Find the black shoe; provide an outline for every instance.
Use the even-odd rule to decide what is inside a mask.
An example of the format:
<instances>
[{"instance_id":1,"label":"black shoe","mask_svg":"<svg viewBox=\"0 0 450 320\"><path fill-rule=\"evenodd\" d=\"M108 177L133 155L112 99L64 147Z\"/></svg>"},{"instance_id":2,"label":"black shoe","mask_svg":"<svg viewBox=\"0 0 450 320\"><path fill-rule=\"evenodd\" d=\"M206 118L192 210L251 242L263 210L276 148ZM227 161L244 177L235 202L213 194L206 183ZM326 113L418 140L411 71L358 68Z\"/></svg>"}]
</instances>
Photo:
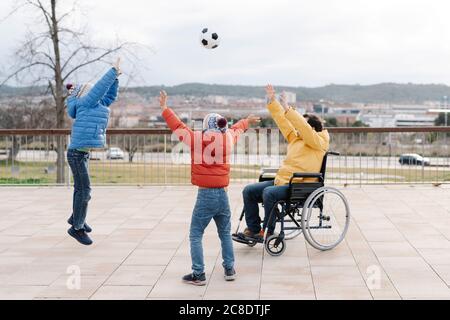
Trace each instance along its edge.
<instances>
[{"instance_id":1,"label":"black shoe","mask_svg":"<svg viewBox=\"0 0 450 320\"><path fill-rule=\"evenodd\" d=\"M86 223L84 225L84 229L86 233L90 233L92 232L92 228ZM67 220L69 221L67 221L69 225L73 226L73 215Z\"/></svg>"},{"instance_id":2,"label":"black shoe","mask_svg":"<svg viewBox=\"0 0 450 320\"><path fill-rule=\"evenodd\" d=\"M234 281L236 278L236 272L234 268L230 268L232 269L225 269L224 277L226 281Z\"/></svg>"},{"instance_id":3,"label":"black shoe","mask_svg":"<svg viewBox=\"0 0 450 320\"><path fill-rule=\"evenodd\" d=\"M195 274L190 274L183 277L183 282L197 286L205 286L206 284L206 278L205 273L204 273L199 276L193 275Z\"/></svg>"},{"instance_id":4,"label":"black shoe","mask_svg":"<svg viewBox=\"0 0 450 320\"><path fill-rule=\"evenodd\" d=\"M73 227L68 230L68 234L74 238L80 243L87 246L92 245L93 242L84 230L75 230Z\"/></svg>"}]
</instances>

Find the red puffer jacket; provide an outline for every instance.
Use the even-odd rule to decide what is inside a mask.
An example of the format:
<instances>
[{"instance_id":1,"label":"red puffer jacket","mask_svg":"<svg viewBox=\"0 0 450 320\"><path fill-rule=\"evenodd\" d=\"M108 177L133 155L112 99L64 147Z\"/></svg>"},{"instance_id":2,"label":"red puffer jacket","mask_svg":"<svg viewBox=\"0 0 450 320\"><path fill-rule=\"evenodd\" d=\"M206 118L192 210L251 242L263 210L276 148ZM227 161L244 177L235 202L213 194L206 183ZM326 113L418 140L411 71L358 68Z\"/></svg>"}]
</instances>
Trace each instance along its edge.
<instances>
[{"instance_id":1,"label":"red puffer jacket","mask_svg":"<svg viewBox=\"0 0 450 320\"><path fill-rule=\"evenodd\" d=\"M233 145L237 143L239 136L247 130L249 126L248 120L241 120L231 127L226 133L222 133L194 131L187 127L178 117L172 109L168 108L162 114L169 128L178 136L179 140L183 142L189 146L191 151L191 181L193 185L205 188L223 188L228 187L230 180L229 176L230 172L230 167L229 158L231 154Z\"/></svg>"}]
</instances>

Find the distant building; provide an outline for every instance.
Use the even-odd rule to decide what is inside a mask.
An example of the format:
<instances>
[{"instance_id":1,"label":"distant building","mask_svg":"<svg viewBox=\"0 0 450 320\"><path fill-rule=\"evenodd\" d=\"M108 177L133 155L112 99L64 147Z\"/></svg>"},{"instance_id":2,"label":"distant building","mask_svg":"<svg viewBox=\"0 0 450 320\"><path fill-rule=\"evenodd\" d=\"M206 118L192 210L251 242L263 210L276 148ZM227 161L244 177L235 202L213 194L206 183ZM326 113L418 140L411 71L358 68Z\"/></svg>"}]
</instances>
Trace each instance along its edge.
<instances>
[{"instance_id":1,"label":"distant building","mask_svg":"<svg viewBox=\"0 0 450 320\"><path fill-rule=\"evenodd\" d=\"M388 114L374 114L370 113L372 114L362 114L356 119L364 123L370 127L395 127L396 123L395 119L392 115Z\"/></svg>"},{"instance_id":2,"label":"distant building","mask_svg":"<svg viewBox=\"0 0 450 320\"><path fill-rule=\"evenodd\" d=\"M119 127L122 128L131 128L136 127L139 125L141 118L142 117L136 116L123 116L125 117L120 117L118 120Z\"/></svg>"},{"instance_id":3,"label":"distant building","mask_svg":"<svg viewBox=\"0 0 450 320\"><path fill-rule=\"evenodd\" d=\"M398 127L409 127L413 126L415 127L434 126L435 122L435 116L429 115L422 115L404 114L400 114L395 116L395 126Z\"/></svg>"},{"instance_id":4,"label":"distant building","mask_svg":"<svg viewBox=\"0 0 450 320\"><path fill-rule=\"evenodd\" d=\"M317 114L324 114L322 115L328 114L329 110L329 106L327 106L324 104L314 104L313 107L313 112Z\"/></svg>"},{"instance_id":5,"label":"distant building","mask_svg":"<svg viewBox=\"0 0 450 320\"><path fill-rule=\"evenodd\" d=\"M429 107L426 105L378 105L374 106L369 106L364 109L359 116L358 119L371 127L390 127L433 126L436 116L429 113Z\"/></svg>"},{"instance_id":6,"label":"distant building","mask_svg":"<svg viewBox=\"0 0 450 320\"><path fill-rule=\"evenodd\" d=\"M286 96L286 99L288 104L296 104L297 100L297 96L296 93L287 91L285 92Z\"/></svg>"},{"instance_id":7,"label":"distant building","mask_svg":"<svg viewBox=\"0 0 450 320\"><path fill-rule=\"evenodd\" d=\"M331 107L326 111L328 111L325 115L326 118L334 118L336 119L338 124L346 126L349 126L355 122L356 122L361 111L361 110L356 108L350 107Z\"/></svg>"},{"instance_id":8,"label":"distant building","mask_svg":"<svg viewBox=\"0 0 450 320\"><path fill-rule=\"evenodd\" d=\"M227 98L223 96L207 96L205 99L207 102L212 104L219 105L228 105L228 98Z\"/></svg>"}]
</instances>

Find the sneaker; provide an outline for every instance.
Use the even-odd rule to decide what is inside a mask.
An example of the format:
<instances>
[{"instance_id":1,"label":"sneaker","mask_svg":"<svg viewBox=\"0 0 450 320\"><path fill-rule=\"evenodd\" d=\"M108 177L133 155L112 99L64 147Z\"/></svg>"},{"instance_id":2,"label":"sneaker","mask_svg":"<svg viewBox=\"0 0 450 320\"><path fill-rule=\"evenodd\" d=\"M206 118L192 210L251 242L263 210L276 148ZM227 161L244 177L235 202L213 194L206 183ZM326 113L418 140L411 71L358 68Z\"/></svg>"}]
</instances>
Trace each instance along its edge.
<instances>
[{"instance_id":1,"label":"sneaker","mask_svg":"<svg viewBox=\"0 0 450 320\"><path fill-rule=\"evenodd\" d=\"M230 268L232 269L225 269L224 276L225 280L228 281L234 281L236 278L236 272L234 268Z\"/></svg>"},{"instance_id":2,"label":"sneaker","mask_svg":"<svg viewBox=\"0 0 450 320\"><path fill-rule=\"evenodd\" d=\"M84 225L84 229L86 233L90 233L92 232L92 228L86 223ZM69 225L73 226L73 215L67 220L69 221L67 221Z\"/></svg>"},{"instance_id":3,"label":"sneaker","mask_svg":"<svg viewBox=\"0 0 450 320\"><path fill-rule=\"evenodd\" d=\"M196 276L196 275L192 273L183 277L182 279L184 283L191 284L197 286L205 286L206 284L206 278L205 273L200 274L202 275Z\"/></svg>"},{"instance_id":4,"label":"sneaker","mask_svg":"<svg viewBox=\"0 0 450 320\"><path fill-rule=\"evenodd\" d=\"M87 246L92 245L93 242L84 230L76 230L72 227L68 230L68 234L78 241L80 243Z\"/></svg>"}]
</instances>

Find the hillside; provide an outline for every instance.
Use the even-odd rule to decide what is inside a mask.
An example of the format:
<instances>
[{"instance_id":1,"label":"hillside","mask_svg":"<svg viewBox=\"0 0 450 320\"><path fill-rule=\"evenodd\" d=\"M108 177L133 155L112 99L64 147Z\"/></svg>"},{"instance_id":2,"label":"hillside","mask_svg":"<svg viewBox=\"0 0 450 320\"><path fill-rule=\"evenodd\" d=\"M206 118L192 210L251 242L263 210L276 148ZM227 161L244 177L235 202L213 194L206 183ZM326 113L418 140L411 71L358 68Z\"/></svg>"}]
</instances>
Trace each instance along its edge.
<instances>
[{"instance_id":1,"label":"hillside","mask_svg":"<svg viewBox=\"0 0 450 320\"><path fill-rule=\"evenodd\" d=\"M405 84L383 83L374 85L329 85L315 88L299 87L277 87L279 91L283 89L297 93L298 100L312 100L316 101L321 99L332 100L339 102L384 103L422 103L425 101L438 101L444 96L450 96L450 87L442 84ZM242 97L248 98L264 96L264 88L260 86L225 85L192 83L188 83L170 87L162 86L138 87L126 88L127 91L136 93L146 98L156 96L161 89L165 89L171 95L186 95L199 96L216 95ZM17 95L35 95L46 91L46 87L35 87L33 88L0 86L0 95L9 97Z\"/></svg>"}]
</instances>

